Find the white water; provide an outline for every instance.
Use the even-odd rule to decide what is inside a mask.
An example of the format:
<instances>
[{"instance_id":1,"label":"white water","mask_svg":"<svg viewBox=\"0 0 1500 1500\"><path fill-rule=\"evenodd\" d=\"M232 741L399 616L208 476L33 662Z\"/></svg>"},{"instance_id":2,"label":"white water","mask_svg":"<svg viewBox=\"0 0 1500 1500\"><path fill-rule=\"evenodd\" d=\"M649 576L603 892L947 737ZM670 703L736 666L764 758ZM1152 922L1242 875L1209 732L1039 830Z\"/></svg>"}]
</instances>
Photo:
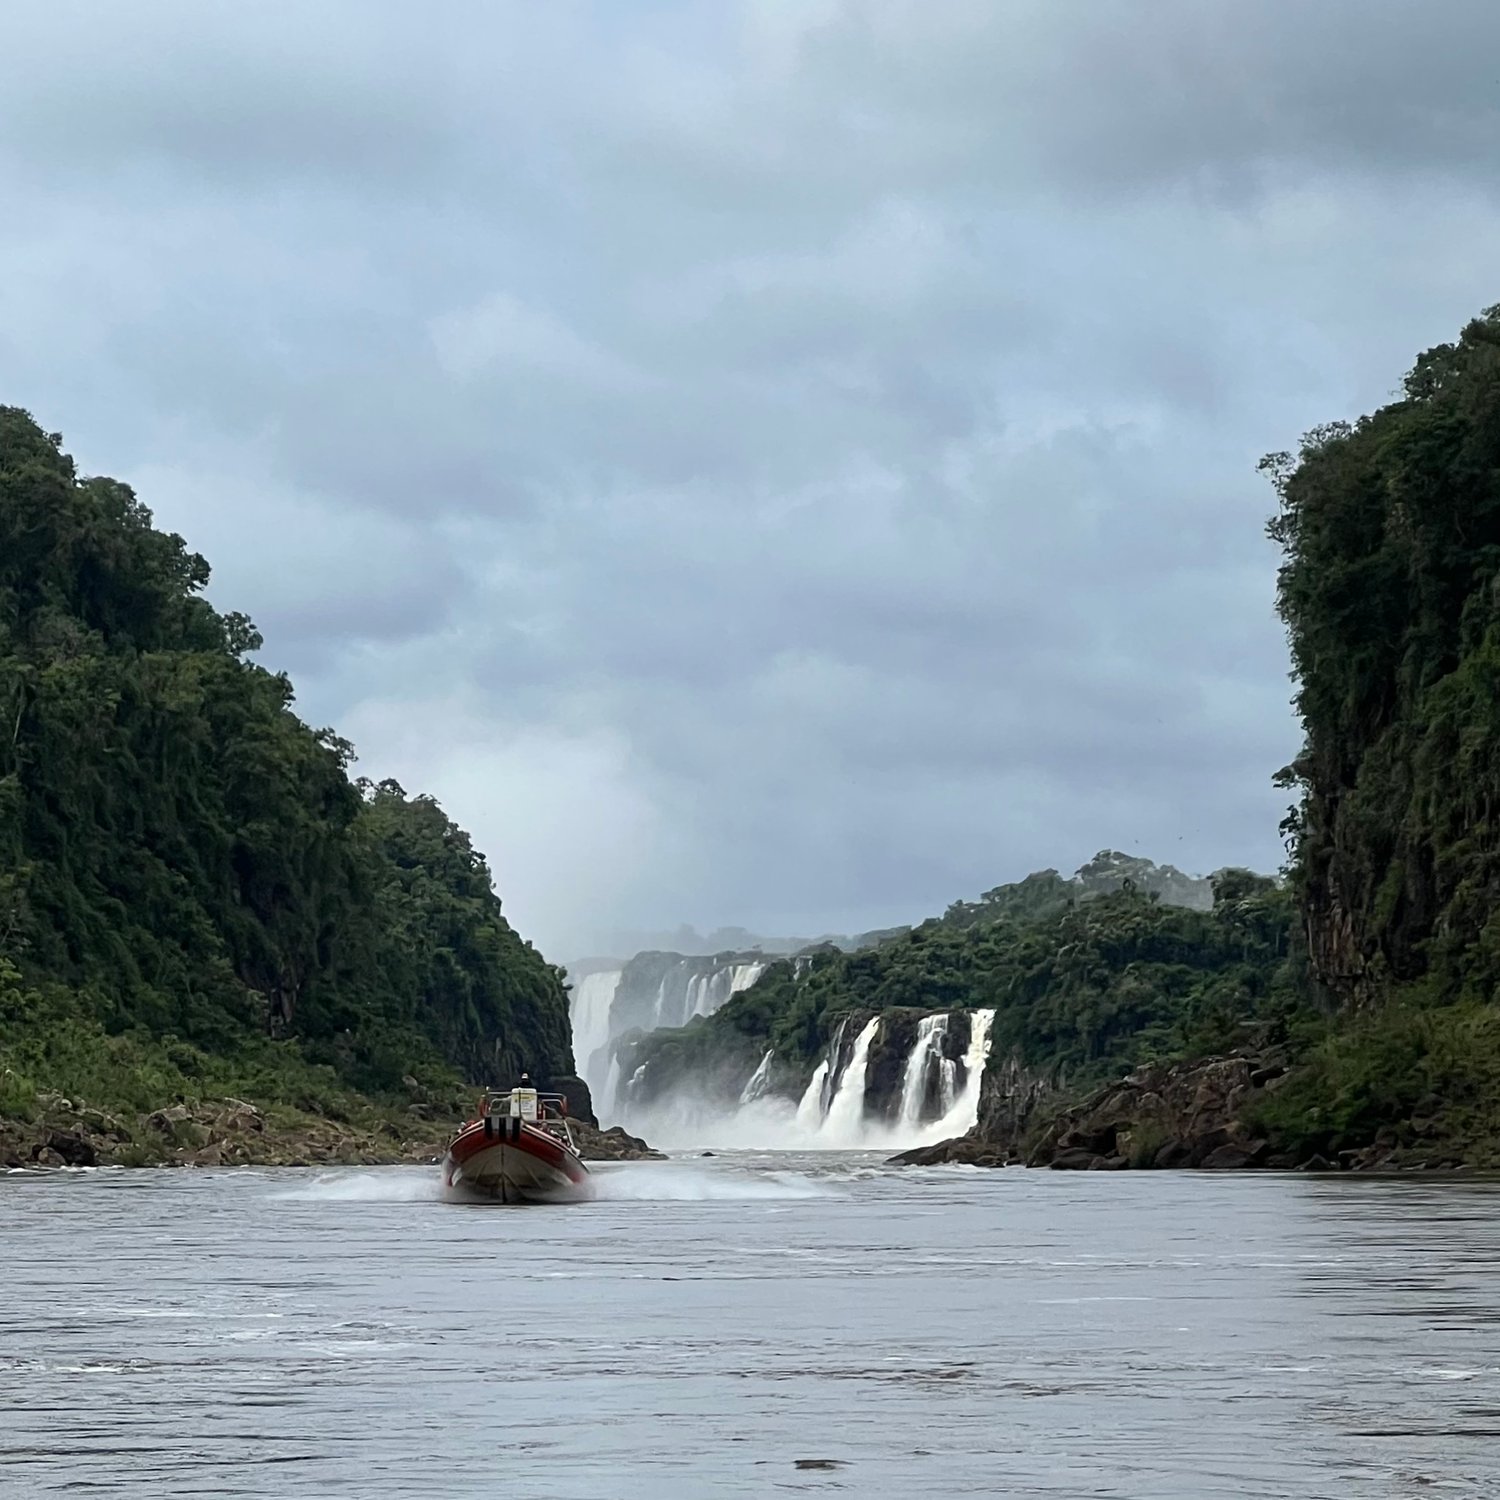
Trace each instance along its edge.
<instances>
[{"instance_id":1,"label":"white water","mask_svg":"<svg viewBox=\"0 0 1500 1500\"><path fill-rule=\"evenodd\" d=\"M877 1015L863 1027L857 1037L849 1063L836 1080L835 1089L823 1120L820 1135L827 1137L826 1144L831 1147L856 1148L864 1132L865 1087L869 1052L880 1025L880 1019Z\"/></svg>"},{"instance_id":2,"label":"white water","mask_svg":"<svg viewBox=\"0 0 1500 1500\"><path fill-rule=\"evenodd\" d=\"M765 1057L742 1089L739 1106L726 1111L722 1105L680 1095L660 1101L648 1110L633 1110L627 1127L662 1149L745 1149L898 1151L936 1143L967 1133L977 1121L984 1070L989 1056L994 1010L970 1012L970 1038L964 1057L964 1084L956 1088L958 1068L952 1059L938 1058L941 1117L922 1124L909 1110L908 1099L916 1092L910 1111L920 1110L920 1096L912 1080L915 1069L932 1066L933 1036L948 1023L948 1016L923 1017L904 1073L901 1116L894 1125L864 1118L864 1094L869 1053L878 1030L878 1017L866 1024L856 1039L846 1067L830 1076L831 1062L843 1049L843 1024L838 1028L795 1109L788 1100L767 1094L749 1098L751 1087L771 1065Z\"/></svg>"},{"instance_id":3,"label":"white water","mask_svg":"<svg viewBox=\"0 0 1500 1500\"><path fill-rule=\"evenodd\" d=\"M790 1200L837 1196L835 1189L792 1171L748 1172L729 1164L710 1169L673 1162L642 1162L636 1163L596 1164L590 1173L597 1201L609 1202L726 1201Z\"/></svg>"},{"instance_id":4,"label":"white water","mask_svg":"<svg viewBox=\"0 0 1500 1500\"><path fill-rule=\"evenodd\" d=\"M659 986L653 1009L653 1028L683 1025L696 1017L712 1015L735 994L750 987L768 966L762 962L750 962L731 965L689 977L681 1002L669 1006L669 994L673 987L673 973L664 976Z\"/></svg>"},{"instance_id":5,"label":"white water","mask_svg":"<svg viewBox=\"0 0 1500 1500\"><path fill-rule=\"evenodd\" d=\"M740 1106L750 1104L764 1095L768 1085L771 1064L774 1056L773 1050L767 1050L755 1072L747 1082L741 1092L739 1099Z\"/></svg>"},{"instance_id":6,"label":"white water","mask_svg":"<svg viewBox=\"0 0 1500 1500\"><path fill-rule=\"evenodd\" d=\"M616 1111L615 1105L620 1083L621 1067L617 1057L611 1053L603 1087L594 1100L595 1114L602 1124L607 1125L613 1122Z\"/></svg>"},{"instance_id":7,"label":"white water","mask_svg":"<svg viewBox=\"0 0 1500 1500\"><path fill-rule=\"evenodd\" d=\"M943 1063L943 1046L948 1034L948 1013L925 1016L919 1021L913 1046L904 1071L898 1121L902 1127L915 1127L920 1124L922 1107L926 1099L929 1078L933 1070ZM942 1098L942 1113L946 1113L952 1099Z\"/></svg>"},{"instance_id":8,"label":"white water","mask_svg":"<svg viewBox=\"0 0 1500 1500\"><path fill-rule=\"evenodd\" d=\"M611 1041L610 1011L621 979L621 970L600 970L585 975L572 990L569 1008L575 1064L579 1073L589 1085L592 1092L603 1088L608 1062L596 1057Z\"/></svg>"},{"instance_id":9,"label":"white water","mask_svg":"<svg viewBox=\"0 0 1500 1500\"><path fill-rule=\"evenodd\" d=\"M590 1087L596 1115L607 1124L617 1118L622 1100L620 1072L611 1044L629 1027L614 1015L624 970L608 969L585 974L572 988L568 1005L576 1069ZM682 1026L697 1017L711 1015L736 994L752 986L768 966L764 961L737 962L683 978L683 970L698 960L682 959L662 976L652 1000L649 1029Z\"/></svg>"},{"instance_id":10,"label":"white water","mask_svg":"<svg viewBox=\"0 0 1500 1500\"><path fill-rule=\"evenodd\" d=\"M829 1061L826 1057L817 1066L797 1107L794 1120L799 1136L811 1137L821 1125L825 1109L825 1095L830 1067Z\"/></svg>"},{"instance_id":11,"label":"white water","mask_svg":"<svg viewBox=\"0 0 1500 1500\"><path fill-rule=\"evenodd\" d=\"M835 1189L794 1171L745 1170L729 1162L712 1169L676 1162L644 1162L636 1163L594 1163L591 1169L592 1202L652 1202L793 1200L837 1195ZM328 1203L417 1203L437 1201L443 1197L440 1171L434 1167L393 1167L364 1170L335 1169L289 1186L278 1185L269 1196L283 1202Z\"/></svg>"},{"instance_id":12,"label":"white water","mask_svg":"<svg viewBox=\"0 0 1500 1500\"><path fill-rule=\"evenodd\" d=\"M966 1075L963 1089L941 1118L920 1132L921 1136L913 1145L933 1144L967 1133L977 1122L984 1069L990 1055L991 1035L995 1013L992 1008L971 1012L971 1034L964 1060ZM945 1090L952 1088L952 1073L948 1072L944 1079Z\"/></svg>"}]
</instances>

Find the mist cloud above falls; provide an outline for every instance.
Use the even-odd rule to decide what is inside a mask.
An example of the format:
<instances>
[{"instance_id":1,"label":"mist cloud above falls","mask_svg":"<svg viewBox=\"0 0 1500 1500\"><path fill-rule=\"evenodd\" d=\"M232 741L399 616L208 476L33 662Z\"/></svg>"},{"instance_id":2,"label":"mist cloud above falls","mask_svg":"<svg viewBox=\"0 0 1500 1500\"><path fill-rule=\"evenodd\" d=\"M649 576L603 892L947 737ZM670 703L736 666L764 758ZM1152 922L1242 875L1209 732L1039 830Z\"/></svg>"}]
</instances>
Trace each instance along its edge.
<instances>
[{"instance_id":1,"label":"mist cloud above falls","mask_svg":"<svg viewBox=\"0 0 1500 1500\"><path fill-rule=\"evenodd\" d=\"M1257 458L1316 424L1387 400L1411 357L1500 295L1499 112L1492 78L1500 16L1489 4L1103 3L454 5L438 21L391 3L222 7L144 0L126 9L21 0L0 56L0 185L10 212L0 251L0 399L28 406L93 471L117 473L215 565L214 600L253 615L309 718L353 737L365 772L436 792L490 855L509 913L550 955L571 956L618 927L852 931L914 918L1008 878L1115 846L1201 871L1232 861L1273 868L1283 796L1269 779L1297 748Z\"/></svg>"}]
</instances>

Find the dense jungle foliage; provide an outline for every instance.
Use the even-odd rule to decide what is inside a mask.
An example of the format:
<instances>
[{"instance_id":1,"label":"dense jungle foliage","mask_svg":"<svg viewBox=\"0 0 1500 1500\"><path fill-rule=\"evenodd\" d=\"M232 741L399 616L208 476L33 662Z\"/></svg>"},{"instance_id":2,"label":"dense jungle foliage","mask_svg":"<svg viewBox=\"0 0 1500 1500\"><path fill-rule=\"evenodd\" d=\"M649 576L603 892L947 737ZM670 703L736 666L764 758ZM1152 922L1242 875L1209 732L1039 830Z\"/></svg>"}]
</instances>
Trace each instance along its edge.
<instances>
[{"instance_id":1,"label":"dense jungle foliage","mask_svg":"<svg viewBox=\"0 0 1500 1500\"><path fill-rule=\"evenodd\" d=\"M629 1061L636 1067L649 1059L657 1079L721 1072L725 1059L741 1070L770 1049L803 1076L824 1051L839 1020L852 1012L908 1007L924 1010L995 1008L993 1054L1053 1068L1080 1086L1149 1059L1203 1054L1242 1041L1248 1028L1286 1027L1301 1011L1292 946L1294 911L1289 891L1272 879L1231 869L1212 877L1213 905L1207 912L1168 904L1125 872L1149 882L1162 874L1149 862L1106 853L1070 881L1049 870L997 888L879 946L848 954L829 949L778 963L711 1017L638 1043Z\"/></svg>"},{"instance_id":2,"label":"dense jungle foliage","mask_svg":"<svg viewBox=\"0 0 1500 1500\"><path fill-rule=\"evenodd\" d=\"M1354 423L1332 423L1307 435L1297 459L1283 452L1265 460L1282 502L1269 531L1284 551L1278 605L1289 632L1307 745L1284 779L1303 793L1286 824L1313 970L1343 1013L1276 1105L1277 1124L1323 1150L1362 1143L1381 1131L1411 1133L1413 1119L1461 1143L1500 1136L1500 1023L1493 1005L1500 980L1500 391L1500 307L1468 324L1457 341L1422 353L1405 380L1401 399Z\"/></svg>"},{"instance_id":3,"label":"dense jungle foliage","mask_svg":"<svg viewBox=\"0 0 1500 1500\"><path fill-rule=\"evenodd\" d=\"M100 1104L143 1108L226 1086L314 1107L344 1090L400 1092L403 1080L503 1079L523 1066L544 1077L573 1071L562 977L506 923L484 859L432 799L349 778L350 745L296 717L290 681L248 659L262 642L246 617L216 612L203 597L209 566L176 536L161 532L127 486L106 478L80 478L59 443L18 409L0 407L0 1114L40 1087L81 1094Z\"/></svg>"}]
</instances>

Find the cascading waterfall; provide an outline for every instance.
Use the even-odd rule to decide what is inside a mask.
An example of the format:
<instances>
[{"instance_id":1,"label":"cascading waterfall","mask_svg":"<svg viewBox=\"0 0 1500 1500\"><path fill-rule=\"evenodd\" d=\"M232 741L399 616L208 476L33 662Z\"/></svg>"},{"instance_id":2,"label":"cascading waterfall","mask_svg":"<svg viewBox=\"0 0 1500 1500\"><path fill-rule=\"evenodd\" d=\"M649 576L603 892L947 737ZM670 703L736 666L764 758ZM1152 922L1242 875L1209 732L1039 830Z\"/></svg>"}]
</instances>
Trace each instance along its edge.
<instances>
[{"instance_id":1,"label":"cascading waterfall","mask_svg":"<svg viewBox=\"0 0 1500 1500\"><path fill-rule=\"evenodd\" d=\"M777 1138L781 1143L816 1149L900 1149L930 1144L967 1133L977 1122L984 1070L989 1056L994 1010L969 1011L969 1040L961 1061L945 1056L943 1048L952 1023L953 1012L921 1017L903 1075L897 1120L890 1124L867 1118L865 1099L870 1050L879 1033L880 1018L866 1022L846 1055L845 1023L841 1023L803 1093L793 1120L783 1115ZM775 1125L771 1116L764 1116L767 1126Z\"/></svg>"},{"instance_id":2,"label":"cascading waterfall","mask_svg":"<svg viewBox=\"0 0 1500 1500\"><path fill-rule=\"evenodd\" d=\"M880 1026L879 1016L867 1023L857 1036L849 1063L840 1073L824 1118L824 1129L833 1140L854 1139L859 1136L864 1117L869 1051Z\"/></svg>"},{"instance_id":3,"label":"cascading waterfall","mask_svg":"<svg viewBox=\"0 0 1500 1500\"><path fill-rule=\"evenodd\" d=\"M920 1125L934 1078L940 1105L939 1114L945 1114L953 1101L944 1095L951 1092L954 1071L951 1060L944 1057L943 1050L948 1034L949 1017L946 1012L921 1018L903 1076L898 1121L903 1129Z\"/></svg>"},{"instance_id":4,"label":"cascading waterfall","mask_svg":"<svg viewBox=\"0 0 1500 1500\"><path fill-rule=\"evenodd\" d=\"M774 1054L774 1050L767 1050L758 1067L741 1091L739 1102L741 1106L749 1104L762 1097L766 1092L769 1084L770 1070Z\"/></svg>"},{"instance_id":5,"label":"cascading waterfall","mask_svg":"<svg viewBox=\"0 0 1500 1500\"><path fill-rule=\"evenodd\" d=\"M995 1013L994 1009L982 1009L970 1012L971 1032L964 1059L965 1077L963 1087L941 1118L921 1133L923 1138L913 1144L931 1144L965 1134L977 1123L984 1072L991 1048L991 1035Z\"/></svg>"},{"instance_id":6,"label":"cascading waterfall","mask_svg":"<svg viewBox=\"0 0 1500 1500\"><path fill-rule=\"evenodd\" d=\"M794 1123L799 1136L812 1136L821 1125L825 1114L827 1086L830 1066L826 1058L817 1065L797 1109Z\"/></svg>"},{"instance_id":7,"label":"cascading waterfall","mask_svg":"<svg viewBox=\"0 0 1500 1500\"><path fill-rule=\"evenodd\" d=\"M651 1029L682 1026L695 1017L712 1015L735 994L750 987L768 967L764 962L741 962L714 969L709 972L690 972L694 961L684 960L663 975L658 986L651 1013Z\"/></svg>"},{"instance_id":8,"label":"cascading waterfall","mask_svg":"<svg viewBox=\"0 0 1500 1500\"><path fill-rule=\"evenodd\" d=\"M618 1057L611 1052L604 1083L594 1101L595 1112L600 1122L614 1119L621 1080L621 1068Z\"/></svg>"},{"instance_id":9,"label":"cascading waterfall","mask_svg":"<svg viewBox=\"0 0 1500 1500\"><path fill-rule=\"evenodd\" d=\"M798 1106L795 1123L799 1136L808 1135L807 1144L833 1149L857 1145L864 1126L865 1088L870 1048L879 1030L880 1020L878 1016L866 1023L857 1036L847 1060L840 1065L845 1024L841 1022L830 1044L828 1056L815 1071Z\"/></svg>"},{"instance_id":10,"label":"cascading waterfall","mask_svg":"<svg viewBox=\"0 0 1500 1500\"><path fill-rule=\"evenodd\" d=\"M954 1105L957 1086L957 1063L952 1059L944 1056L939 1059L939 1090L940 1108L945 1115Z\"/></svg>"},{"instance_id":11,"label":"cascading waterfall","mask_svg":"<svg viewBox=\"0 0 1500 1500\"><path fill-rule=\"evenodd\" d=\"M606 1048L611 1038L610 1014L621 977L621 970L612 969L592 972L584 975L570 995L570 1017L575 1065L592 1089L598 1086L596 1078L602 1067L595 1062L595 1056Z\"/></svg>"},{"instance_id":12,"label":"cascading waterfall","mask_svg":"<svg viewBox=\"0 0 1500 1500\"><path fill-rule=\"evenodd\" d=\"M768 966L764 960L739 955L731 962L663 954L642 954L625 966L602 968L586 973L572 985L569 1004L575 1066L590 1088L596 1114L603 1120L613 1120L627 1101L630 1083L622 1080L612 1044L631 1031L681 1026L698 1017L711 1015L732 997L755 983Z\"/></svg>"}]
</instances>

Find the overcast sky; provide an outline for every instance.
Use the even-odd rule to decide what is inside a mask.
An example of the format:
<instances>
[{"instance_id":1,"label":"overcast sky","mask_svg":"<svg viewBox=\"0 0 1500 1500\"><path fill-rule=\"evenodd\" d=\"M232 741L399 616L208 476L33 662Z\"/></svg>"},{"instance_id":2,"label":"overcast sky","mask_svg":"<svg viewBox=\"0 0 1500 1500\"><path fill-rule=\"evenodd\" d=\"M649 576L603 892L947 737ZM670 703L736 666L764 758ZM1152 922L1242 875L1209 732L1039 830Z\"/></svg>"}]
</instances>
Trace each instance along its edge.
<instances>
[{"instance_id":1,"label":"overcast sky","mask_svg":"<svg viewBox=\"0 0 1500 1500\"><path fill-rule=\"evenodd\" d=\"M252 614L267 638L261 660L294 676L302 714L355 740L364 773L435 793L489 854L509 915L554 958L580 955L621 929L738 923L764 931L850 930L920 917L993 884L1116 846L1202 873L1230 862L1275 868L1285 799L1270 778L1297 750L1259 455L1388 399L1414 356L1500 296L1500 4L1345 0L818 0L473 4L7 0L0 71L0 396L60 431L86 471L118 475L214 566L214 602Z\"/></svg>"}]
</instances>

